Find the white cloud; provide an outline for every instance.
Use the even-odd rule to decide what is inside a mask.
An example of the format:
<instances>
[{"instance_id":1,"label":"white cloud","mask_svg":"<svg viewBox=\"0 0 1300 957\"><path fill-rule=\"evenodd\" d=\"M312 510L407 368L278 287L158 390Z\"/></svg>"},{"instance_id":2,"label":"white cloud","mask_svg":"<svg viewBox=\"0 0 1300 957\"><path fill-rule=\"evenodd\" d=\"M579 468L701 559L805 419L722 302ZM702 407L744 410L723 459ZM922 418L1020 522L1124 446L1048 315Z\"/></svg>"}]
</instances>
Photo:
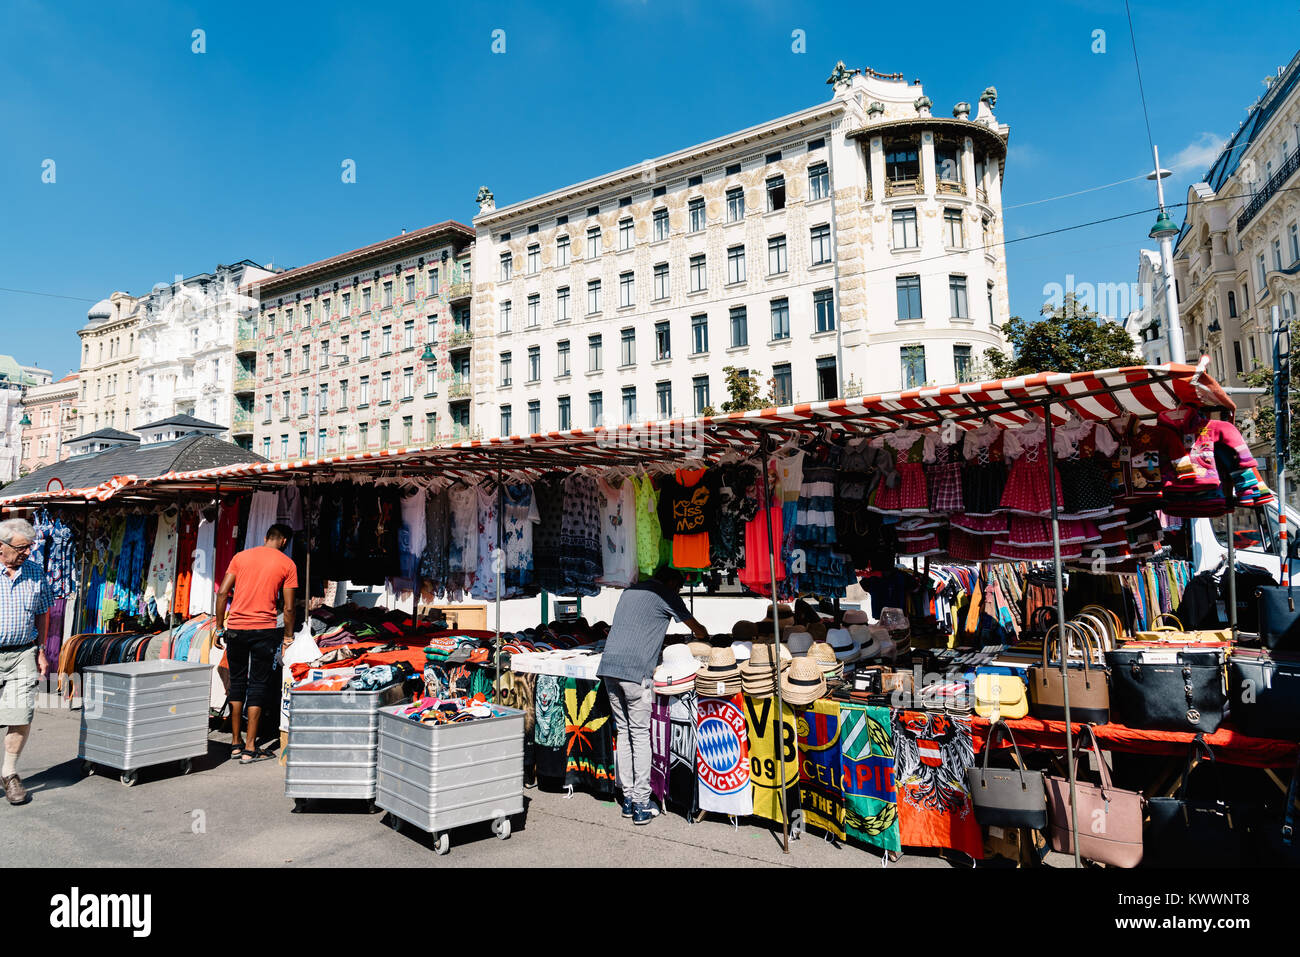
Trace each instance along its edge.
<instances>
[{"instance_id":1,"label":"white cloud","mask_svg":"<svg viewBox=\"0 0 1300 957\"><path fill-rule=\"evenodd\" d=\"M1173 155L1170 159L1169 167L1178 178L1189 177L1199 178L1206 173L1215 160L1226 143L1226 139L1212 132L1202 132L1190 143Z\"/></svg>"}]
</instances>

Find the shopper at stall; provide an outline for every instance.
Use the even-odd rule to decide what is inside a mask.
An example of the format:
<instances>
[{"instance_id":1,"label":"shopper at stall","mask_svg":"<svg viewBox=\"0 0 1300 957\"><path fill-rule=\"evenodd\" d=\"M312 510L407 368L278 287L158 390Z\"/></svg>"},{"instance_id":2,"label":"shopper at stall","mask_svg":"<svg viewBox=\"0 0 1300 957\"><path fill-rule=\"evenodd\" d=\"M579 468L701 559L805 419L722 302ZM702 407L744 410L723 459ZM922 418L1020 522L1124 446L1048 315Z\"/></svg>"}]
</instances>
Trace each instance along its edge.
<instances>
[{"instance_id":1,"label":"shopper at stall","mask_svg":"<svg viewBox=\"0 0 1300 957\"><path fill-rule=\"evenodd\" d=\"M21 518L0 522L0 725L5 726L3 769L0 775L6 798L12 805L25 804L27 793L17 773L17 762L28 736L35 710L36 691L41 677L47 673L48 664L44 649L48 630L48 612L53 603L52 591L41 565L29 558L37 533L31 524Z\"/></svg>"},{"instance_id":2,"label":"shopper at stall","mask_svg":"<svg viewBox=\"0 0 1300 957\"><path fill-rule=\"evenodd\" d=\"M291 528L282 524L273 524L266 533L264 545L244 550L233 557L223 580L216 601L216 647L226 647L230 677L229 700L231 705L232 755L246 765L272 756L269 752L257 747L257 732L277 646L277 600L281 601L283 617L283 644L286 649L294 637L294 598L298 583L295 563L285 554L292 535ZM247 748L241 735L245 697L248 703Z\"/></svg>"},{"instance_id":3,"label":"shopper at stall","mask_svg":"<svg viewBox=\"0 0 1300 957\"><path fill-rule=\"evenodd\" d=\"M708 641L708 632L689 612L678 593L684 582L682 572L662 564L651 578L626 589L618 602L597 674L604 680L615 721L617 776L623 790L622 814L638 825L648 824L658 812L651 803L650 773L652 760L650 722L653 699L653 672L659 660L669 621L674 619L687 625L699 640Z\"/></svg>"}]
</instances>

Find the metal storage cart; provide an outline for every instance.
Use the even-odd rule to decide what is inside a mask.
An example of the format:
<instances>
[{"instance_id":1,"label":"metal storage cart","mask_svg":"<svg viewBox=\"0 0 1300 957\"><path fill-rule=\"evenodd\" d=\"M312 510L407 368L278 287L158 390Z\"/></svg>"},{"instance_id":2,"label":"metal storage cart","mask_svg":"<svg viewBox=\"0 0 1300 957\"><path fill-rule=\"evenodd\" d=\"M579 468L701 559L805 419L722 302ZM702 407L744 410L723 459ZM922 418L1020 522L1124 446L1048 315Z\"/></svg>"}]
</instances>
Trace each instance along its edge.
<instances>
[{"instance_id":1,"label":"metal storage cart","mask_svg":"<svg viewBox=\"0 0 1300 957\"><path fill-rule=\"evenodd\" d=\"M95 763L120 770L122 783L130 787L137 782L139 769L178 760L182 774L189 772L192 758L208 754L208 705L211 665L168 660L152 660L89 667L84 670L84 693L79 752L85 774L93 773Z\"/></svg>"},{"instance_id":2,"label":"metal storage cart","mask_svg":"<svg viewBox=\"0 0 1300 957\"><path fill-rule=\"evenodd\" d=\"M491 820L494 834L503 841L511 835L510 815L523 811L523 711L498 707L507 715L443 725L421 724L402 715L400 706L379 711L379 732L376 805L390 813L392 826L397 830L403 820L433 835L435 852L443 856L450 848L449 828Z\"/></svg>"},{"instance_id":3,"label":"metal storage cart","mask_svg":"<svg viewBox=\"0 0 1300 957\"><path fill-rule=\"evenodd\" d=\"M379 708L396 704L403 699L401 683L377 690L345 690L333 691L291 690L287 747L285 794L295 799L295 810L300 812L309 798L344 799L365 799L373 804L375 796Z\"/></svg>"}]
</instances>

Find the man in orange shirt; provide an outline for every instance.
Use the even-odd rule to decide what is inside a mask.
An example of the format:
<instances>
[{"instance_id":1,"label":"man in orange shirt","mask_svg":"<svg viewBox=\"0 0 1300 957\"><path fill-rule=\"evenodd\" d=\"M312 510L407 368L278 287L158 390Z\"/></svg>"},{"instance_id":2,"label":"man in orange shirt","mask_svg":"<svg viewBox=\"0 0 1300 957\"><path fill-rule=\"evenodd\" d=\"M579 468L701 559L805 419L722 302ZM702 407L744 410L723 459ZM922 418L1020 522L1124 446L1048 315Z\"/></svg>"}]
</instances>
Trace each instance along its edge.
<instances>
[{"instance_id":1,"label":"man in orange shirt","mask_svg":"<svg viewBox=\"0 0 1300 957\"><path fill-rule=\"evenodd\" d=\"M216 647L228 647L232 733L232 758L238 756L242 765L273 756L257 746L257 729L276 651L277 627L277 599L282 599L283 623L283 646L287 648L294 636L293 608L298 582L295 563L284 553L292 534L291 528L276 523L266 532L265 545L241 551L231 561L216 600ZM240 738L245 696L248 702L247 749ZM227 613L227 601L233 596Z\"/></svg>"}]
</instances>

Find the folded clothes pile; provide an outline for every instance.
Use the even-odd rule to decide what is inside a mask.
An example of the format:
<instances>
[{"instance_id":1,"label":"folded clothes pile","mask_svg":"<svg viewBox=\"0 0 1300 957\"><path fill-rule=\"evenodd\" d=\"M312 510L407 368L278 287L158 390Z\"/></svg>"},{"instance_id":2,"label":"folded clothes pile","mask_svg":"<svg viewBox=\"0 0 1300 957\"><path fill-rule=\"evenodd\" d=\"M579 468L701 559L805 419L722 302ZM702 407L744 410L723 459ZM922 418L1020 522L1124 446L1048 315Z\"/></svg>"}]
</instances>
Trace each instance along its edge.
<instances>
[{"instance_id":1,"label":"folded clothes pile","mask_svg":"<svg viewBox=\"0 0 1300 957\"><path fill-rule=\"evenodd\" d=\"M456 723L492 717L506 717L509 713L487 703L486 698L482 693L468 698L436 698L424 697L399 712L410 720L425 724L441 724Z\"/></svg>"},{"instance_id":2,"label":"folded clothes pile","mask_svg":"<svg viewBox=\"0 0 1300 957\"><path fill-rule=\"evenodd\" d=\"M375 691L401 681L415 674L415 669L406 662L395 662L395 663L362 668L348 681L346 687L353 690Z\"/></svg>"}]
</instances>

